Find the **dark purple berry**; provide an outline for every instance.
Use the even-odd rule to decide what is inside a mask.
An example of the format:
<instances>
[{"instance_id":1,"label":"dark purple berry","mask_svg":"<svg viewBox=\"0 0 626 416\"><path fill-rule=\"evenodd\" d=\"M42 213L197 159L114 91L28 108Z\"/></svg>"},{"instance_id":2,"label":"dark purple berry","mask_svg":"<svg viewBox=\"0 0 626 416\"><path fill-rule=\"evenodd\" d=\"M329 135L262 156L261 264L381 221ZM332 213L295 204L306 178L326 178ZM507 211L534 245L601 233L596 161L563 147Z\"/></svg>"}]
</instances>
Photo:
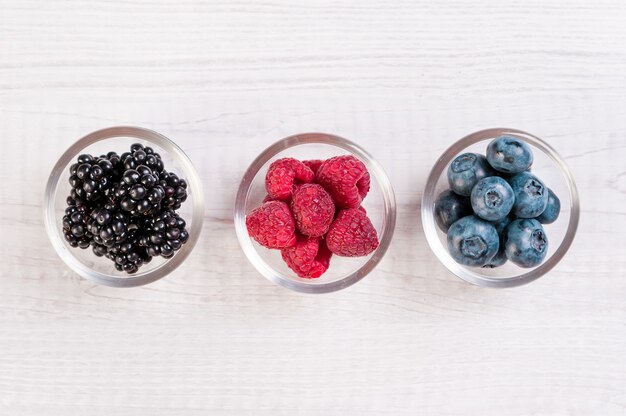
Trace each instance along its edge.
<instances>
[{"instance_id":1,"label":"dark purple berry","mask_svg":"<svg viewBox=\"0 0 626 416\"><path fill-rule=\"evenodd\" d=\"M130 190L130 195L132 199L137 200L143 199L146 195L146 189L143 185L135 184Z\"/></svg>"},{"instance_id":2,"label":"dark purple berry","mask_svg":"<svg viewBox=\"0 0 626 416\"><path fill-rule=\"evenodd\" d=\"M92 166L86 163L83 163L78 166L76 173L77 177L82 180L86 178L89 174Z\"/></svg>"},{"instance_id":3,"label":"dark purple berry","mask_svg":"<svg viewBox=\"0 0 626 416\"><path fill-rule=\"evenodd\" d=\"M92 161L93 160L93 156L88 154L81 154L79 157L78 155L77 162L80 164L88 163Z\"/></svg>"},{"instance_id":4,"label":"dark purple berry","mask_svg":"<svg viewBox=\"0 0 626 416\"><path fill-rule=\"evenodd\" d=\"M130 211L134 210L136 206L136 202L134 200L129 197L125 197L121 200L120 205L120 207L125 211Z\"/></svg>"},{"instance_id":5,"label":"dark purple berry","mask_svg":"<svg viewBox=\"0 0 626 416\"><path fill-rule=\"evenodd\" d=\"M122 178L125 183L129 185L132 185L138 182L140 178L140 177L139 173L135 170L133 169L129 169L124 172L124 173Z\"/></svg>"}]
</instances>

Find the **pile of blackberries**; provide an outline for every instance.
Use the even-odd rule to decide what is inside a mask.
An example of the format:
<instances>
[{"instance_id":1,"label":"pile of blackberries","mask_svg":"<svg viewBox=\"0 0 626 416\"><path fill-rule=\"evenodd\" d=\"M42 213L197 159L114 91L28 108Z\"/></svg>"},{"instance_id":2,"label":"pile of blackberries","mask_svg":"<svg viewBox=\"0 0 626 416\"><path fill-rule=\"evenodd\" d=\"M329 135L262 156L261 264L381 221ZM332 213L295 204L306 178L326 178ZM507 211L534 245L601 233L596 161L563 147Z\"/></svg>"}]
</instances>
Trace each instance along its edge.
<instances>
[{"instance_id":1,"label":"pile of blackberries","mask_svg":"<svg viewBox=\"0 0 626 416\"><path fill-rule=\"evenodd\" d=\"M161 156L151 148L138 144L133 144L128 152L118 155L115 151L98 157L87 154L80 155L75 163L71 165L69 182L71 187L63 220L63 233L70 246L86 249L90 246L97 257L105 257L114 262L117 270L132 274L155 256L170 258L189 238L185 221L175 212L187 198L187 184L185 180L165 170Z\"/></svg>"}]
</instances>

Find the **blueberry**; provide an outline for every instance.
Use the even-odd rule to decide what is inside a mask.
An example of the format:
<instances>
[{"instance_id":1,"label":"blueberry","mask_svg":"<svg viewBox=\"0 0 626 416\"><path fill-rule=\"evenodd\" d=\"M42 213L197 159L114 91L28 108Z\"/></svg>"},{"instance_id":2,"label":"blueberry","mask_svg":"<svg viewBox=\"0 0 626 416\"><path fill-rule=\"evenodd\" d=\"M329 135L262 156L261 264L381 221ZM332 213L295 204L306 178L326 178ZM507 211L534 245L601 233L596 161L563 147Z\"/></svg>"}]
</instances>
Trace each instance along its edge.
<instances>
[{"instance_id":1,"label":"blueberry","mask_svg":"<svg viewBox=\"0 0 626 416\"><path fill-rule=\"evenodd\" d=\"M447 232L450 226L459 219L471 214L471 207L468 198L458 195L450 190L446 190L439 194L435 203L434 213L437 224L443 232Z\"/></svg>"},{"instance_id":2,"label":"blueberry","mask_svg":"<svg viewBox=\"0 0 626 416\"><path fill-rule=\"evenodd\" d=\"M453 160L448 168L447 175L450 188L456 193L463 196L469 196L474 185L481 179L491 175L493 171L485 157L481 155L473 153L465 153L458 156Z\"/></svg>"},{"instance_id":3,"label":"blueberry","mask_svg":"<svg viewBox=\"0 0 626 416\"><path fill-rule=\"evenodd\" d=\"M529 169L533 162L533 155L529 146L521 140L511 136L500 136L492 141L488 146L486 155L489 163L493 168L501 172L508 173L519 173Z\"/></svg>"},{"instance_id":4,"label":"blueberry","mask_svg":"<svg viewBox=\"0 0 626 416\"><path fill-rule=\"evenodd\" d=\"M540 223L545 224L550 224L554 222L558 218L560 211L561 204L559 198L555 195L551 189L548 189L548 200L547 205L544 211L536 218Z\"/></svg>"},{"instance_id":5,"label":"blueberry","mask_svg":"<svg viewBox=\"0 0 626 416\"><path fill-rule=\"evenodd\" d=\"M486 264L481 267L486 268L494 268L499 267L505 264L508 260L504 249L500 248L494 257Z\"/></svg>"},{"instance_id":6,"label":"blueberry","mask_svg":"<svg viewBox=\"0 0 626 416\"><path fill-rule=\"evenodd\" d=\"M448 249L454 260L463 265L479 267L483 266L489 262L496 254L499 248L499 239L498 234L494 225L475 216L467 216L455 222L448 231L447 238Z\"/></svg>"},{"instance_id":7,"label":"blueberry","mask_svg":"<svg viewBox=\"0 0 626 416\"><path fill-rule=\"evenodd\" d=\"M506 254L509 260L521 267L528 268L537 266L543 261L547 253L548 247L548 239L542 226L536 219L516 219L506 228L504 241Z\"/></svg>"},{"instance_id":8,"label":"blueberry","mask_svg":"<svg viewBox=\"0 0 626 416\"><path fill-rule=\"evenodd\" d=\"M492 223L497 231L499 238L499 247L498 251L494 257L486 264L482 267L488 268L492 268L499 267L506 263L508 259L506 255L505 248L504 238L505 234L504 232L506 228L515 218L509 215L499 221Z\"/></svg>"},{"instance_id":9,"label":"blueberry","mask_svg":"<svg viewBox=\"0 0 626 416\"><path fill-rule=\"evenodd\" d=\"M470 199L473 211L478 216L489 221L499 221L507 216L513 206L515 199L511 186L502 178L495 176L480 179L472 190Z\"/></svg>"},{"instance_id":10,"label":"blueberry","mask_svg":"<svg viewBox=\"0 0 626 416\"><path fill-rule=\"evenodd\" d=\"M492 222L492 223L496 229L499 235L504 235L506 229L510 223L517 219L515 216L511 215L507 215L506 217L498 221Z\"/></svg>"},{"instance_id":11,"label":"blueberry","mask_svg":"<svg viewBox=\"0 0 626 416\"><path fill-rule=\"evenodd\" d=\"M512 210L513 214L520 218L534 218L540 215L546 208L548 201L548 188L535 176L527 172L523 172L513 176L509 179L509 183L515 195L515 201Z\"/></svg>"}]
</instances>

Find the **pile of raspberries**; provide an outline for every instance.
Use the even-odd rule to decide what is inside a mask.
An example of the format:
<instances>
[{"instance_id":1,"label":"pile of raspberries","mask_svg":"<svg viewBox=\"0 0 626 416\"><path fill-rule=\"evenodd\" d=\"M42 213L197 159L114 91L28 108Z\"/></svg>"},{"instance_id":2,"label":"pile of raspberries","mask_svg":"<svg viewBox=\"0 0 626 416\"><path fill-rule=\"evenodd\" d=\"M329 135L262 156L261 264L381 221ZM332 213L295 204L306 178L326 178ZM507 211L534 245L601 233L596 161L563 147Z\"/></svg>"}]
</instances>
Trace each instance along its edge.
<instances>
[{"instance_id":1,"label":"pile of raspberries","mask_svg":"<svg viewBox=\"0 0 626 416\"><path fill-rule=\"evenodd\" d=\"M346 155L333 157L324 161L320 160L301 161L291 158L278 159L271 164L266 174L265 185L268 194L261 205L247 215L246 224L249 235L262 246L272 249L280 249L283 260L301 278L318 278L328 269L331 256L357 257L371 254L379 245L377 233L361 203L370 189L370 176L364 164L354 156Z\"/></svg>"}]
</instances>

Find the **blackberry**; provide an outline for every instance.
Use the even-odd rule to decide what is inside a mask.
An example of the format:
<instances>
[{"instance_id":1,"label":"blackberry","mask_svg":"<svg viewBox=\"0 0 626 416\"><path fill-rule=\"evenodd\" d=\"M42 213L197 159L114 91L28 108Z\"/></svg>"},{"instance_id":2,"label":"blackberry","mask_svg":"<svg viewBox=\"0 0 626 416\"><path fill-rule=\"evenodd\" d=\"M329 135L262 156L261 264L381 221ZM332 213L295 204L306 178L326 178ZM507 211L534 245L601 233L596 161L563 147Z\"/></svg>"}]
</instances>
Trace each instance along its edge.
<instances>
[{"instance_id":1,"label":"blackberry","mask_svg":"<svg viewBox=\"0 0 626 416\"><path fill-rule=\"evenodd\" d=\"M88 231L93 235L93 239L96 244L103 245L107 247L111 247L116 243L124 242L127 235L127 226L129 219L127 214L119 211L114 204L108 203L102 208L95 208L91 213L90 217L86 223Z\"/></svg>"},{"instance_id":2,"label":"blackberry","mask_svg":"<svg viewBox=\"0 0 626 416\"><path fill-rule=\"evenodd\" d=\"M152 148L144 146L138 143L131 145L131 151L122 154L121 159L123 162L125 170L131 169L135 169L139 166L144 165L148 167L155 172L159 173L164 171L164 166L160 155L153 150Z\"/></svg>"},{"instance_id":3,"label":"blackberry","mask_svg":"<svg viewBox=\"0 0 626 416\"><path fill-rule=\"evenodd\" d=\"M142 265L150 262L151 258L147 253L145 248L140 246L139 241L139 237L140 233L138 228L134 228L129 231L125 237L123 242L116 243L112 247L107 248L105 256L115 263L115 268L119 271L124 271L130 274L137 272ZM100 252L102 252L101 248L96 249Z\"/></svg>"},{"instance_id":4,"label":"blackberry","mask_svg":"<svg viewBox=\"0 0 626 416\"><path fill-rule=\"evenodd\" d=\"M80 205L99 200L105 197L108 190L112 188L120 171L120 162L119 157L114 151L107 155L103 155L97 158L87 154L80 155L75 163L70 166L70 174L69 181L71 188L70 196L76 203Z\"/></svg>"},{"instance_id":5,"label":"blackberry","mask_svg":"<svg viewBox=\"0 0 626 416\"><path fill-rule=\"evenodd\" d=\"M158 176L154 174L152 170L145 165L140 165L135 168L127 169L122 176L122 181L115 188L113 194L116 199L119 200L119 206L121 210L129 212L131 216L154 215L160 211L161 207L161 202L165 196L165 191L162 186L158 184Z\"/></svg>"},{"instance_id":6,"label":"blackberry","mask_svg":"<svg viewBox=\"0 0 626 416\"><path fill-rule=\"evenodd\" d=\"M79 247L85 249L89 247L93 235L88 231L85 221L89 213L87 207L83 205L78 205L72 204L67 207L62 221L64 238L73 247Z\"/></svg>"},{"instance_id":7,"label":"blackberry","mask_svg":"<svg viewBox=\"0 0 626 416\"><path fill-rule=\"evenodd\" d=\"M139 243L147 248L147 252L151 257L161 256L167 258L173 256L174 252L180 249L183 244L187 242L189 235L186 229L186 223L175 211L172 210L161 213L150 221L145 228L146 231Z\"/></svg>"},{"instance_id":8,"label":"blackberry","mask_svg":"<svg viewBox=\"0 0 626 416\"><path fill-rule=\"evenodd\" d=\"M162 172L159 177L160 177L159 183L165 191L165 196L162 202L163 208L174 210L179 209L181 205L187 198L187 184L185 180L180 178L174 173Z\"/></svg>"},{"instance_id":9,"label":"blackberry","mask_svg":"<svg viewBox=\"0 0 626 416\"><path fill-rule=\"evenodd\" d=\"M81 154L70 168L70 194L66 199L67 207L62 222L64 235L70 246L86 249L91 246L95 256L107 258L114 262L116 269L131 274L137 272L141 266L157 256L169 258L189 239L185 221L175 212L187 198L187 183L175 174L166 171L160 155L151 148L138 144L133 144L129 151L118 155L115 151L97 157L87 154Z\"/></svg>"}]
</instances>

